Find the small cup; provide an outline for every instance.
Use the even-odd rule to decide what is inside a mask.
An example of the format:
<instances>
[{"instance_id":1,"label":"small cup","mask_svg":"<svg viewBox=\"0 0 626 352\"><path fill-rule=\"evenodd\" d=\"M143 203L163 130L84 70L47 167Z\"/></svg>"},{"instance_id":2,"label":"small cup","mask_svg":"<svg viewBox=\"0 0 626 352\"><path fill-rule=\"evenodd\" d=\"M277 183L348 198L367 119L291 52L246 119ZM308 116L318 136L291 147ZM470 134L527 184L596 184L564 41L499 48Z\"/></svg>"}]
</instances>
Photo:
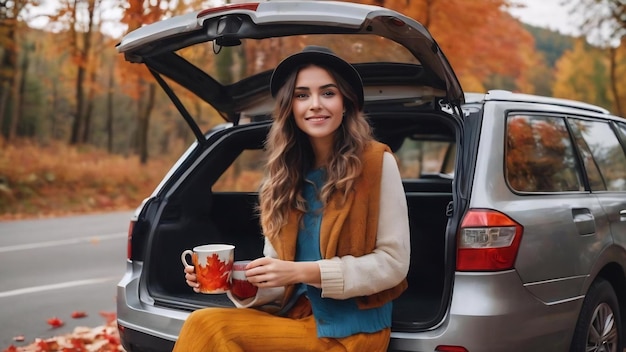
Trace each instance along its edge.
<instances>
[{"instance_id":1,"label":"small cup","mask_svg":"<svg viewBox=\"0 0 626 352\"><path fill-rule=\"evenodd\" d=\"M252 297L256 295L258 288L254 285L249 282L245 274L245 268L247 264L251 262L250 260L243 260L234 262L232 271L231 280L231 286L230 290L233 295L240 299L244 299Z\"/></svg>"},{"instance_id":2,"label":"small cup","mask_svg":"<svg viewBox=\"0 0 626 352\"><path fill-rule=\"evenodd\" d=\"M195 272L199 286L199 292L207 294L220 294L228 291L230 284L230 277L234 259L234 246L226 244L210 244L193 247L193 250L186 250L181 253L181 260L184 266L189 266L193 265L195 268ZM191 255L193 264L188 264L186 256Z\"/></svg>"}]
</instances>

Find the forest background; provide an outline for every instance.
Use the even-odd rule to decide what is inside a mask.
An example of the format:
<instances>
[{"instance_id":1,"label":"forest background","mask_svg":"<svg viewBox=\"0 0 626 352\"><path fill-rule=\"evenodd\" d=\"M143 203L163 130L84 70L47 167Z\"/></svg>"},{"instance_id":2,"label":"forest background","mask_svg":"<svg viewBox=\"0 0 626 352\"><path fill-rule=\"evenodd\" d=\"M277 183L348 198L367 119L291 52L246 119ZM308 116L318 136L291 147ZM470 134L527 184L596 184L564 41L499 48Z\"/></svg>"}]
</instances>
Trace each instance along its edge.
<instances>
[{"instance_id":1,"label":"forest background","mask_svg":"<svg viewBox=\"0 0 626 352\"><path fill-rule=\"evenodd\" d=\"M102 30L112 25L126 33L145 24L200 8L212 7L217 4L190 0L57 0L57 7L44 15L49 24L46 29L35 29L28 26L40 4L37 0L0 0L0 220L113 210L132 209L150 194L172 164L193 140L193 135L170 101L142 65L128 63L116 52L115 45L121 38ZM579 20L580 37L567 36L557 32L524 24L511 16L508 10L516 5L514 0L363 0L358 2L386 6L414 18L426 26L436 39L454 68L465 92L485 92L490 89L499 89L578 100L601 106L620 116L626 116L626 4L621 0L571 0L568 7ZM194 115L204 131L224 121L215 111L198 106ZM218 75L232 75L232 62L227 59L216 64ZM106 15L112 11L122 13L121 20L109 24ZM190 106L197 106L192 96L182 96ZM220 77L226 82L237 77Z\"/></svg>"}]
</instances>

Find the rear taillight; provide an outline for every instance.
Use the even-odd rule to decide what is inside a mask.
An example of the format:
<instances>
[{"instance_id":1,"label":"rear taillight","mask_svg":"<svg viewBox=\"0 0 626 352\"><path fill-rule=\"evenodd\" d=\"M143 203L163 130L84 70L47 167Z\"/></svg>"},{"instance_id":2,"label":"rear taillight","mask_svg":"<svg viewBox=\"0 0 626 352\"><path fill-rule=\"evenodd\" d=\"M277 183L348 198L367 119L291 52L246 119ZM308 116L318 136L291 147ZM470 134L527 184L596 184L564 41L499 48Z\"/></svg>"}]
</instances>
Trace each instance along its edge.
<instances>
[{"instance_id":1,"label":"rear taillight","mask_svg":"<svg viewBox=\"0 0 626 352\"><path fill-rule=\"evenodd\" d=\"M458 271L492 271L507 270L513 267L518 251L523 231L523 227L519 224L504 214L493 210L483 209L470 209L464 216L458 236L456 267Z\"/></svg>"},{"instance_id":2,"label":"rear taillight","mask_svg":"<svg viewBox=\"0 0 626 352\"><path fill-rule=\"evenodd\" d=\"M134 228L136 222L135 220L131 220L129 224L128 230L127 241L127 259L131 261L132 255L132 236Z\"/></svg>"}]
</instances>

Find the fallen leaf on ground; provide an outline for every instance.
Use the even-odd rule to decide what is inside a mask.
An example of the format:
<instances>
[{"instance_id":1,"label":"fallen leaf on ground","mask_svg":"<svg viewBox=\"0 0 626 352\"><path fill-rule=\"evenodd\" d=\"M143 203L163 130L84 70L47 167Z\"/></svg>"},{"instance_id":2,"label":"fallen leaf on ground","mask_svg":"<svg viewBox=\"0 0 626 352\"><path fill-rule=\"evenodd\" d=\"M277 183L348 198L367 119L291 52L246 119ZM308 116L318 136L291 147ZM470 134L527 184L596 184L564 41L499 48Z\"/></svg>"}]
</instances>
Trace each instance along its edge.
<instances>
[{"instance_id":1,"label":"fallen leaf on ground","mask_svg":"<svg viewBox=\"0 0 626 352\"><path fill-rule=\"evenodd\" d=\"M108 323L94 328L82 327L76 327L72 333L67 334L45 339L36 338L31 344L22 347L10 346L1 352L98 352L125 352L124 348L120 345L119 334L116 323Z\"/></svg>"},{"instance_id":2,"label":"fallen leaf on ground","mask_svg":"<svg viewBox=\"0 0 626 352\"><path fill-rule=\"evenodd\" d=\"M86 351L86 347L85 342L89 343L89 340L85 341L84 340L80 338L73 337L69 339L71 345L73 349L73 351Z\"/></svg>"},{"instance_id":3,"label":"fallen leaf on ground","mask_svg":"<svg viewBox=\"0 0 626 352\"><path fill-rule=\"evenodd\" d=\"M112 312L100 311L99 313L105 320L107 324L110 324L116 321L116 312Z\"/></svg>"},{"instance_id":4,"label":"fallen leaf on ground","mask_svg":"<svg viewBox=\"0 0 626 352\"><path fill-rule=\"evenodd\" d=\"M72 311L71 317L75 319L82 318L86 317L88 315L83 311L74 311L73 313Z\"/></svg>"},{"instance_id":5,"label":"fallen leaf on ground","mask_svg":"<svg viewBox=\"0 0 626 352\"><path fill-rule=\"evenodd\" d=\"M56 317L54 317L49 319L48 318L47 323L53 328L58 328L64 325L64 322L60 319Z\"/></svg>"},{"instance_id":6,"label":"fallen leaf on ground","mask_svg":"<svg viewBox=\"0 0 626 352\"><path fill-rule=\"evenodd\" d=\"M41 339L37 339L35 345L38 349L38 351L44 352L48 352L57 351L59 348L59 344L57 340L52 338L50 339L43 340Z\"/></svg>"}]
</instances>

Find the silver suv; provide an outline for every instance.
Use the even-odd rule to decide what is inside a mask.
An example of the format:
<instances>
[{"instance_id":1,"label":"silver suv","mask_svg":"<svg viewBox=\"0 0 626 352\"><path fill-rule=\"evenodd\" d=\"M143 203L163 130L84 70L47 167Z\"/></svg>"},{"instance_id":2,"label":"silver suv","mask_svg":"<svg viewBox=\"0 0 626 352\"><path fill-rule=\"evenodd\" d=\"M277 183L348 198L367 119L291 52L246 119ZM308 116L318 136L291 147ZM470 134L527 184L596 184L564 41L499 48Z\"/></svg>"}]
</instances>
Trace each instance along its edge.
<instances>
[{"instance_id":1,"label":"silver suv","mask_svg":"<svg viewBox=\"0 0 626 352\"><path fill-rule=\"evenodd\" d=\"M146 64L197 138L150 196L138 209L129 229L127 271L118 285L117 312L122 342L127 351L170 351L185 318L192 310L209 306L233 306L225 296L196 294L185 284L179 254L185 249L204 243L230 243L236 246L235 259L261 257L263 242L256 211L258 185L263 174L263 142L269 129L272 101L268 87L271 70L279 60L309 44L328 46L354 64L364 79L365 109L378 139L388 144L398 157L410 213L412 255L408 290L394 302L390 351L524 351L621 351L624 346L622 316L626 316L626 121L601 108L577 102L499 91L482 94L464 94L450 65L429 32L417 22L389 9L345 2L303 1L270 1L213 8L161 21L130 32L117 47L129 62ZM185 106L191 105L198 116L210 109L226 122L204 133Z\"/></svg>"}]
</instances>

